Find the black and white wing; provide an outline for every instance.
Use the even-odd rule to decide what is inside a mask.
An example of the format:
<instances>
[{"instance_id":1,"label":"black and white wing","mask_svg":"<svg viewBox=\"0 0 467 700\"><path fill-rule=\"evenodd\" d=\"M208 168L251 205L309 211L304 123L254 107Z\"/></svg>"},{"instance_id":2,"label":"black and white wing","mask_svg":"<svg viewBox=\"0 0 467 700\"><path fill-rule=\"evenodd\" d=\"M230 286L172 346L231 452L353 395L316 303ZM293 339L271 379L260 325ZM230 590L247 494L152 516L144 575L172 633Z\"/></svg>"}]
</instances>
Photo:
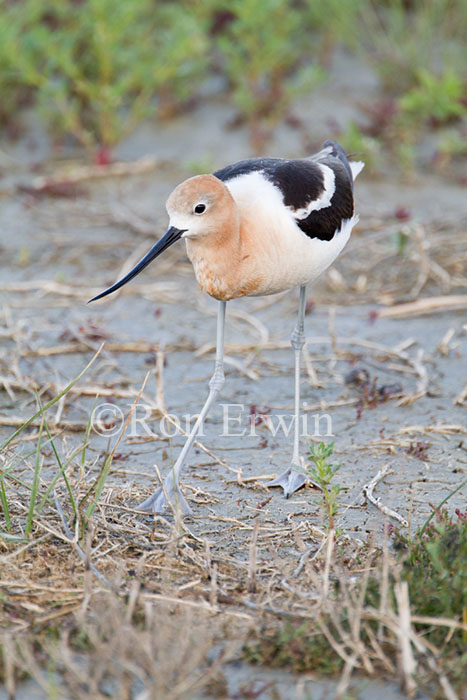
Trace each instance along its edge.
<instances>
[{"instance_id":1,"label":"black and white wing","mask_svg":"<svg viewBox=\"0 0 467 700\"><path fill-rule=\"evenodd\" d=\"M320 152L306 159L289 160L276 158L254 158L238 162L215 172L214 175L225 182L258 171L281 191L284 204L299 227L308 237L330 241L341 227L343 221L352 218L354 212L353 201L353 180L363 167L362 163L350 163L340 145L332 141L326 141Z\"/></svg>"}]
</instances>

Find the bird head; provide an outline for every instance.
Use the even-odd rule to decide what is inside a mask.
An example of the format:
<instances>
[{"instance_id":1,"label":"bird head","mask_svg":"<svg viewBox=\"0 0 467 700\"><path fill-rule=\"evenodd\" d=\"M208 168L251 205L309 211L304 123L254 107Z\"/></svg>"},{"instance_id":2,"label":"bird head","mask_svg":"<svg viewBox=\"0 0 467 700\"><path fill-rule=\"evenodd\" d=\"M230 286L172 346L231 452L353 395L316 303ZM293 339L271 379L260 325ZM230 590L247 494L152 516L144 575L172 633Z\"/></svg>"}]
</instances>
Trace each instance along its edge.
<instances>
[{"instance_id":1,"label":"bird head","mask_svg":"<svg viewBox=\"0 0 467 700\"><path fill-rule=\"evenodd\" d=\"M200 175L188 179L176 187L167 200L166 208L170 218L170 224L179 229L183 230L182 238L193 240L203 238L205 243L207 238L222 236L226 222L231 219L234 214L235 205L232 196L223 182L213 175Z\"/></svg>"},{"instance_id":2,"label":"bird head","mask_svg":"<svg viewBox=\"0 0 467 700\"><path fill-rule=\"evenodd\" d=\"M133 268L126 276L100 294L89 301L94 301L110 294L123 286L137 275L165 250L179 239L184 238L191 243L202 239L204 244L211 242L219 242L235 225L238 218L234 201L228 189L221 180L212 175L200 175L188 179L176 187L170 195L165 206L170 218L170 224L166 233Z\"/></svg>"}]
</instances>

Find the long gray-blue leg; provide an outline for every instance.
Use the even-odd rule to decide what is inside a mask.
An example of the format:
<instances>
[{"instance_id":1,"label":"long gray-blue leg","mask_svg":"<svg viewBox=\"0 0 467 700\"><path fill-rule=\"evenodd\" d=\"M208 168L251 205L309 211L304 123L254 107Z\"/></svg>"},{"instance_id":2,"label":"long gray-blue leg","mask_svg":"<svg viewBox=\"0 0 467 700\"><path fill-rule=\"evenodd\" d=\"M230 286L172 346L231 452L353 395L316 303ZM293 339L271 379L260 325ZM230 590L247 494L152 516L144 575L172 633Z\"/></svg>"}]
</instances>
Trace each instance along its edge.
<instances>
[{"instance_id":1,"label":"long gray-blue leg","mask_svg":"<svg viewBox=\"0 0 467 700\"><path fill-rule=\"evenodd\" d=\"M183 514L192 514L192 510L181 492L179 484L180 473L186 457L198 433L202 427L206 416L210 408L224 384L224 334L226 301L220 301L218 308L216 357L214 373L209 383L209 392L208 397L182 450L172 470L164 480L164 488L160 487L147 499L139 506L139 510L155 513L165 512L168 506L165 491L174 507L178 507Z\"/></svg>"},{"instance_id":2,"label":"long gray-blue leg","mask_svg":"<svg viewBox=\"0 0 467 700\"><path fill-rule=\"evenodd\" d=\"M290 466L274 480L268 483L268 486L281 486L284 490L286 498L305 484L306 479L303 473L293 467L300 467L299 443L300 433L300 375L301 353L305 341L304 328L305 305L306 295L306 286L300 288L300 295L298 316L296 326L291 336L291 343L295 356L295 388L294 433L294 441L293 454Z\"/></svg>"}]
</instances>

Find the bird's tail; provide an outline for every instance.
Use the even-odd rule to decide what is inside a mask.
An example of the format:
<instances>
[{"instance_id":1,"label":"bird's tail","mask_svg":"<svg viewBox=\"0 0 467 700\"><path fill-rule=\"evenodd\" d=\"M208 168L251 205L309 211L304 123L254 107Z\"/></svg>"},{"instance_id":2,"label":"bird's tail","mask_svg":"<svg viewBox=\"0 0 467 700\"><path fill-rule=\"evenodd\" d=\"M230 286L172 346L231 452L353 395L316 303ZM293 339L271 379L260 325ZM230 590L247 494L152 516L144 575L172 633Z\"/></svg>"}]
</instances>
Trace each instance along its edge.
<instances>
[{"instance_id":1,"label":"bird's tail","mask_svg":"<svg viewBox=\"0 0 467 700\"><path fill-rule=\"evenodd\" d=\"M365 163L361 161L349 161L349 164L354 182L358 175L363 169L365 167Z\"/></svg>"}]
</instances>

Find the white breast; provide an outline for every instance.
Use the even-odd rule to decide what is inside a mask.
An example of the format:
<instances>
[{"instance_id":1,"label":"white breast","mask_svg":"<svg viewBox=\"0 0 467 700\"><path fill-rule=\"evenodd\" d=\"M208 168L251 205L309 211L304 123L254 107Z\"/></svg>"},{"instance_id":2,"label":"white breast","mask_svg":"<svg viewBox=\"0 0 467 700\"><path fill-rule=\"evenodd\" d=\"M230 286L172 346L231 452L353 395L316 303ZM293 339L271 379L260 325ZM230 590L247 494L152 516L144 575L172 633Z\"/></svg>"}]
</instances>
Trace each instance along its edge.
<instances>
[{"instance_id":1,"label":"white breast","mask_svg":"<svg viewBox=\"0 0 467 700\"><path fill-rule=\"evenodd\" d=\"M331 265L343 249L350 237L352 229L358 220L358 215L344 221L341 228L329 242L310 238L299 228L284 203L280 190L270 182L259 171L240 176L225 183L237 204L241 219L248 222L249 257L263 273L264 283L253 295L273 294L298 286L309 284Z\"/></svg>"}]
</instances>

